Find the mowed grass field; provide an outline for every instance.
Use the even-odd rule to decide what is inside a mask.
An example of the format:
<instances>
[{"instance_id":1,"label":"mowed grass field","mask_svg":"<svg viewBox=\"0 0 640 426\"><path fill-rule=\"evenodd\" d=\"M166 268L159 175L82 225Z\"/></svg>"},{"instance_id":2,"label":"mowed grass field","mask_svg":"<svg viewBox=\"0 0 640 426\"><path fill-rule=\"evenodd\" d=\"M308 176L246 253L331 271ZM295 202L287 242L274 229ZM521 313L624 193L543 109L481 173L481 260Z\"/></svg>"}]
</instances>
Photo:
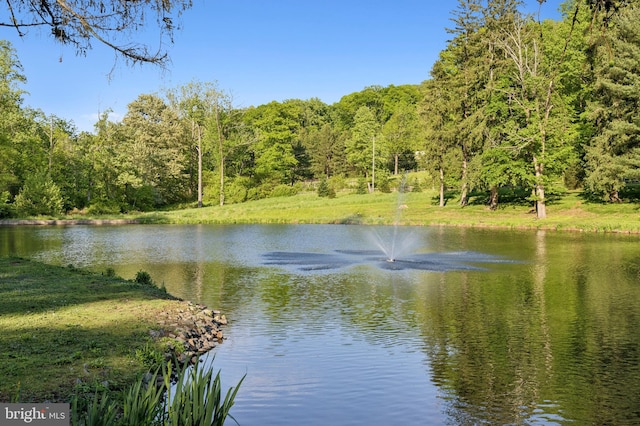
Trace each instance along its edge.
<instances>
[{"instance_id":1,"label":"mowed grass field","mask_svg":"<svg viewBox=\"0 0 640 426\"><path fill-rule=\"evenodd\" d=\"M584 198L581 192L569 192L550 199L547 204L547 219L537 219L531 203L523 202L507 202L500 204L497 210L491 211L481 198L471 198L471 205L460 207L456 198L448 199L444 207L438 206L438 195L434 190L425 192L357 194L342 191L334 198L319 197L314 191L287 197L278 197L221 206L213 205L203 207L138 214L131 216L145 223L181 223L238 224L247 223L268 224L272 223L313 224L411 225L422 226L436 225L579 231L640 233L640 203L619 203L615 204L590 201Z\"/></svg>"}]
</instances>

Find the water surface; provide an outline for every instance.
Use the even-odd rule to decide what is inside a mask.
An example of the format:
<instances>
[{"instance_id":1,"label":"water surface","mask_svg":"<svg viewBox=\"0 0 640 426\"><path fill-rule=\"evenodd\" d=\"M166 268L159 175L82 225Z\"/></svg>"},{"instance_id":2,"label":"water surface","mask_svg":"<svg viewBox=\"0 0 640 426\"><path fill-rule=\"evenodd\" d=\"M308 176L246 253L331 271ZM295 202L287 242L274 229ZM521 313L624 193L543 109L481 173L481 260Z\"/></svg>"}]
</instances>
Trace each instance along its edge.
<instances>
[{"instance_id":1,"label":"water surface","mask_svg":"<svg viewBox=\"0 0 640 426\"><path fill-rule=\"evenodd\" d=\"M378 248L378 241L388 242L393 237L392 228L323 225L135 226L113 227L38 227L0 228L0 255L15 254L57 264L87 268L100 272L110 267L126 279L143 269L175 295L221 309L231 321L225 330L227 340L214 350L213 368L222 370L223 385L230 386L247 374L232 411L240 425L517 424L632 424L640 422L640 245L637 236L436 228L400 228L392 263Z\"/></svg>"}]
</instances>

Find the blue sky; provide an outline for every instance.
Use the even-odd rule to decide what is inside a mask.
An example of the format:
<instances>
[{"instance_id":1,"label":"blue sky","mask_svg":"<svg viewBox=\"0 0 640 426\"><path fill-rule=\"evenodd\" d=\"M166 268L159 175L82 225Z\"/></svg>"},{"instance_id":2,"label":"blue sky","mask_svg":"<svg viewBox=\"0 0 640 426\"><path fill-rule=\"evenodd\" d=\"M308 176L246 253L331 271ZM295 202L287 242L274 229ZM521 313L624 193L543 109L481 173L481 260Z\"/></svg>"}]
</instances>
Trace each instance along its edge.
<instances>
[{"instance_id":1,"label":"blue sky","mask_svg":"<svg viewBox=\"0 0 640 426\"><path fill-rule=\"evenodd\" d=\"M175 33L174 44L166 46L171 59L166 71L151 65L128 66L121 60L116 60L113 52L95 42L86 56L77 56L72 47L57 44L44 32L33 30L21 40L12 29L0 28L0 37L12 42L27 77L25 105L73 121L79 130L91 131L100 111L113 110L112 119L117 120L126 112L128 104L144 93L159 93L166 88L174 88L194 80L217 83L220 88L232 94L235 106L244 107L289 99L318 98L331 105L343 96L373 85L417 84L429 78L429 71L449 37L444 28L451 26L451 13L458 5L458 0L368 0L194 0L194 6L181 17L182 29ZM548 0L542 7L543 17L559 18L558 7L562 0ZM140 33L139 38L155 46L153 33ZM528 12L538 11L537 0L525 0Z\"/></svg>"}]
</instances>

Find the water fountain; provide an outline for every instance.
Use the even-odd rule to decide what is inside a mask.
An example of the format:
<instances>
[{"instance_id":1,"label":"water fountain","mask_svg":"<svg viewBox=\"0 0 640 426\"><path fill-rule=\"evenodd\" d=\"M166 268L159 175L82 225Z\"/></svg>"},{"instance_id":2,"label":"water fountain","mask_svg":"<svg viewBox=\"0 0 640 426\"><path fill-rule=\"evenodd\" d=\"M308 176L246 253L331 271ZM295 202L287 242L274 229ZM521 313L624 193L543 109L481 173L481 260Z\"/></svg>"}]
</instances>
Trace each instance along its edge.
<instances>
[{"instance_id":1,"label":"water fountain","mask_svg":"<svg viewBox=\"0 0 640 426\"><path fill-rule=\"evenodd\" d=\"M473 251L439 252L420 252L422 243L412 229L401 225L402 212L409 207L404 202L404 193L406 179L403 178L398 193L394 222L392 226L376 227L363 227L363 239L376 249L359 250L355 249L338 249L330 253L300 252L270 252L263 255L266 265L289 266L304 271L332 270L360 264L371 264L385 270L398 271L402 270L445 271L473 270L486 269L482 264L512 262L503 258Z\"/></svg>"}]
</instances>

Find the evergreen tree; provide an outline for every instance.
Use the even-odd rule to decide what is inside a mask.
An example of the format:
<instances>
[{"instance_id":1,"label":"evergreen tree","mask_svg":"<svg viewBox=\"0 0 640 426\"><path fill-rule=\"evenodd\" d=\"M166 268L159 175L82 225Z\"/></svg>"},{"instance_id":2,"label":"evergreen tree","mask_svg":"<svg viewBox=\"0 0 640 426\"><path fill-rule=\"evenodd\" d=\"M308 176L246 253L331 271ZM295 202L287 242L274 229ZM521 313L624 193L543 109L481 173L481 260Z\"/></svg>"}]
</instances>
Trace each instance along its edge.
<instances>
[{"instance_id":1,"label":"evergreen tree","mask_svg":"<svg viewBox=\"0 0 640 426\"><path fill-rule=\"evenodd\" d=\"M640 6L626 7L613 21L601 44L596 48L595 59L595 78L593 98L587 110L587 118L592 124L593 135L586 149L586 184L591 191L605 195L611 201L620 201L620 192L628 181L640 180L640 122L638 118L638 107L640 103Z\"/></svg>"}]
</instances>

